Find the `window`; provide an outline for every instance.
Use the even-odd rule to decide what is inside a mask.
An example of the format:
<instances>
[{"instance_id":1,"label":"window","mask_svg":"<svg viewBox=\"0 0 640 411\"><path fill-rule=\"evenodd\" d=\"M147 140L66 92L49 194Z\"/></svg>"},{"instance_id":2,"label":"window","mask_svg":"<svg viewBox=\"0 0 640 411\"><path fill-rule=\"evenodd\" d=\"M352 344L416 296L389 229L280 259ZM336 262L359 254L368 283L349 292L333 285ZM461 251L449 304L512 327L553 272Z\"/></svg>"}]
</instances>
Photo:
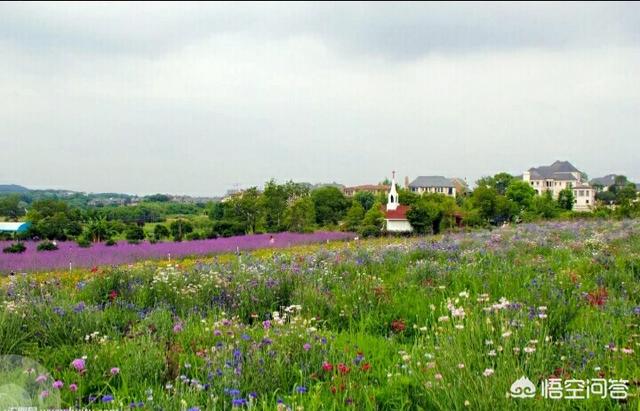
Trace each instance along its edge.
<instances>
[{"instance_id":1,"label":"window","mask_svg":"<svg viewBox=\"0 0 640 411\"><path fill-rule=\"evenodd\" d=\"M453 195L453 188L451 187L448 188L448 193L449 195Z\"/></svg>"}]
</instances>

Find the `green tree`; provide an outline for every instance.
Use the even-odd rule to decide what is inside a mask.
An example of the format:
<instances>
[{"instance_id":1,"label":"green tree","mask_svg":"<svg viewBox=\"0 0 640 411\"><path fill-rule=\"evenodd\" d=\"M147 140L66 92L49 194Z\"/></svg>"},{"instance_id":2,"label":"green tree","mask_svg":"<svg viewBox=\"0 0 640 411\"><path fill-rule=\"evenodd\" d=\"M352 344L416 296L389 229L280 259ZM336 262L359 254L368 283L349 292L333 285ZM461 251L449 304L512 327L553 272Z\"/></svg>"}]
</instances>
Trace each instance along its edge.
<instances>
[{"instance_id":1,"label":"green tree","mask_svg":"<svg viewBox=\"0 0 640 411\"><path fill-rule=\"evenodd\" d=\"M93 242L99 242L110 239L113 233L109 223L103 218L101 219L96 219L91 221L87 224L85 233L87 238L89 238Z\"/></svg>"},{"instance_id":2,"label":"green tree","mask_svg":"<svg viewBox=\"0 0 640 411\"><path fill-rule=\"evenodd\" d=\"M353 197L353 202L359 202L363 208L365 212L369 210L374 204L376 200L375 196L373 193L366 191L358 191Z\"/></svg>"},{"instance_id":3,"label":"green tree","mask_svg":"<svg viewBox=\"0 0 640 411\"><path fill-rule=\"evenodd\" d=\"M432 232L432 215L427 207L425 202L420 202L413 205L407 213L406 216L414 231L418 234L426 234Z\"/></svg>"},{"instance_id":4,"label":"green tree","mask_svg":"<svg viewBox=\"0 0 640 411\"><path fill-rule=\"evenodd\" d=\"M345 217L344 226L345 231L357 232L362 224L364 217L365 213L365 209L361 203L357 201L353 201L351 208L347 212Z\"/></svg>"},{"instance_id":5,"label":"green tree","mask_svg":"<svg viewBox=\"0 0 640 411\"><path fill-rule=\"evenodd\" d=\"M505 195L507 189L510 183L513 181L514 177L506 172L502 172L497 174L492 177L483 177L476 182L478 187L487 187L492 188L496 190L497 194L501 195Z\"/></svg>"},{"instance_id":6,"label":"green tree","mask_svg":"<svg viewBox=\"0 0 640 411\"><path fill-rule=\"evenodd\" d=\"M519 206L520 210L524 210L529 208L533 199L536 194L535 189L526 182L521 180L517 180L513 179L510 183L506 190L506 197L513 202Z\"/></svg>"},{"instance_id":7,"label":"green tree","mask_svg":"<svg viewBox=\"0 0 640 411\"><path fill-rule=\"evenodd\" d=\"M229 201L229 208L228 213L225 214L225 219L229 219L236 223L240 223L244 225L247 233L255 233L258 227L264 214L261 202L261 195L255 186L246 190L239 196L235 197Z\"/></svg>"},{"instance_id":8,"label":"green tree","mask_svg":"<svg viewBox=\"0 0 640 411\"><path fill-rule=\"evenodd\" d=\"M130 242L134 243L142 240L145 238L145 234L143 229L141 225L136 224L132 224L127 227L125 234L126 239Z\"/></svg>"},{"instance_id":9,"label":"green tree","mask_svg":"<svg viewBox=\"0 0 640 411\"><path fill-rule=\"evenodd\" d=\"M308 232L313 231L316 219L314 204L310 197L306 196L295 200L291 206L286 210L285 217L285 222L288 230L295 232Z\"/></svg>"},{"instance_id":10,"label":"green tree","mask_svg":"<svg viewBox=\"0 0 640 411\"><path fill-rule=\"evenodd\" d=\"M17 221L17 219L25 215L24 208L19 204L21 203L20 196L16 195L9 195L7 196L0 197L0 216L3 216L13 221Z\"/></svg>"},{"instance_id":11,"label":"green tree","mask_svg":"<svg viewBox=\"0 0 640 411\"><path fill-rule=\"evenodd\" d=\"M495 189L487 185L480 185L473 191L472 198L472 205L478 210L480 217L486 220L491 220L495 216L498 193Z\"/></svg>"},{"instance_id":12,"label":"green tree","mask_svg":"<svg viewBox=\"0 0 640 411\"><path fill-rule=\"evenodd\" d=\"M344 215L344 214L349 206L349 203L342 192L342 191L335 187L328 186L317 189L311 192L311 198L314 204L317 224L321 226L337 225Z\"/></svg>"},{"instance_id":13,"label":"green tree","mask_svg":"<svg viewBox=\"0 0 640 411\"><path fill-rule=\"evenodd\" d=\"M188 220L184 219L178 219L171 222L170 226L170 230L174 240L177 241L182 241L186 235L193 231L193 225Z\"/></svg>"},{"instance_id":14,"label":"green tree","mask_svg":"<svg viewBox=\"0 0 640 411\"><path fill-rule=\"evenodd\" d=\"M365 213L360 231L361 234L366 237L367 236L380 235L384 226L385 222L384 213L382 212L380 204L377 203L372 206L372 208Z\"/></svg>"},{"instance_id":15,"label":"green tree","mask_svg":"<svg viewBox=\"0 0 640 411\"><path fill-rule=\"evenodd\" d=\"M550 191L546 191L542 194L537 196L532 200L532 204L531 208L534 213L539 216L543 218L553 218L557 216L559 212L559 208L557 202L554 200Z\"/></svg>"},{"instance_id":16,"label":"green tree","mask_svg":"<svg viewBox=\"0 0 640 411\"><path fill-rule=\"evenodd\" d=\"M161 224L156 224L153 230L153 238L157 241L159 241L170 236L170 234L171 234L169 230L165 225Z\"/></svg>"},{"instance_id":17,"label":"green tree","mask_svg":"<svg viewBox=\"0 0 640 411\"><path fill-rule=\"evenodd\" d=\"M403 189L399 189L398 192L399 202L400 204L412 206L414 204L419 201L420 197L420 195L409 190Z\"/></svg>"},{"instance_id":18,"label":"green tree","mask_svg":"<svg viewBox=\"0 0 640 411\"><path fill-rule=\"evenodd\" d=\"M570 188L566 188L559 192L557 201L558 205L561 209L568 210L572 210L574 205L575 198L574 197L573 190Z\"/></svg>"}]
</instances>

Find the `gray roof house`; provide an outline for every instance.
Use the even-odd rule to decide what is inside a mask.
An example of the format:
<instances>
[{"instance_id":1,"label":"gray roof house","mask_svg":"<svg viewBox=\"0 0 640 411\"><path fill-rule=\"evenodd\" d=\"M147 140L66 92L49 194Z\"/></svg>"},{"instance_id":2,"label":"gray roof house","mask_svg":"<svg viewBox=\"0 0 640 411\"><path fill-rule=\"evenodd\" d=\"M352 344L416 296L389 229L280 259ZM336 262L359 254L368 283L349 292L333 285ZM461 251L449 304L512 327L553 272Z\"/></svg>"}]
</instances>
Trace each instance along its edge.
<instances>
[{"instance_id":1,"label":"gray roof house","mask_svg":"<svg viewBox=\"0 0 640 411\"><path fill-rule=\"evenodd\" d=\"M603 187L608 187L614 184L615 184L615 178L618 176L615 174L610 174L605 176L593 179L589 182L593 185L599 185Z\"/></svg>"},{"instance_id":2,"label":"gray roof house","mask_svg":"<svg viewBox=\"0 0 640 411\"><path fill-rule=\"evenodd\" d=\"M550 192L553 198L557 198L562 190L568 189L573 191L574 197L573 211L590 211L595 202L595 190L585 181L583 173L567 161L556 161L548 166L533 167L523 173L522 179L530 184L539 195L545 192Z\"/></svg>"},{"instance_id":3,"label":"gray roof house","mask_svg":"<svg viewBox=\"0 0 640 411\"><path fill-rule=\"evenodd\" d=\"M457 190L455 180L441 176L419 176L410 183L409 183L408 187L412 192L421 193L436 193L443 194L455 197Z\"/></svg>"}]
</instances>

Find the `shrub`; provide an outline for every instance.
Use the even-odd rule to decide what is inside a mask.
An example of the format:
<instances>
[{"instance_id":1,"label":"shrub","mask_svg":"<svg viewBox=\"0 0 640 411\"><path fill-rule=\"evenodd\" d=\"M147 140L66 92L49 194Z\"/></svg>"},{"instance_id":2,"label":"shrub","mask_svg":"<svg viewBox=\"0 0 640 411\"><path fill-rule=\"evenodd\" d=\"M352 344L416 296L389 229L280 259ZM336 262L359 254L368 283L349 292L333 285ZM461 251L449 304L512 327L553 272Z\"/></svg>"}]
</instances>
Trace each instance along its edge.
<instances>
[{"instance_id":1,"label":"shrub","mask_svg":"<svg viewBox=\"0 0 640 411\"><path fill-rule=\"evenodd\" d=\"M88 239L84 238L81 238L77 240L77 242L78 246L82 248L87 248L91 247L91 243Z\"/></svg>"},{"instance_id":2,"label":"shrub","mask_svg":"<svg viewBox=\"0 0 640 411\"><path fill-rule=\"evenodd\" d=\"M112 239L108 239L105 243L106 246L113 246L117 245L117 242Z\"/></svg>"},{"instance_id":3,"label":"shrub","mask_svg":"<svg viewBox=\"0 0 640 411\"><path fill-rule=\"evenodd\" d=\"M5 253L22 253L26 251L26 246L22 243L20 241L9 246L4 248L3 251Z\"/></svg>"},{"instance_id":4,"label":"shrub","mask_svg":"<svg viewBox=\"0 0 640 411\"><path fill-rule=\"evenodd\" d=\"M198 232L193 232L188 234L187 233L186 239L190 241L195 240L199 240L203 239L203 236Z\"/></svg>"},{"instance_id":5,"label":"shrub","mask_svg":"<svg viewBox=\"0 0 640 411\"><path fill-rule=\"evenodd\" d=\"M56 244L50 241L42 241L44 242L39 243L37 247L37 251L53 251L58 250L58 248Z\"/></svg>"}]
</instances>

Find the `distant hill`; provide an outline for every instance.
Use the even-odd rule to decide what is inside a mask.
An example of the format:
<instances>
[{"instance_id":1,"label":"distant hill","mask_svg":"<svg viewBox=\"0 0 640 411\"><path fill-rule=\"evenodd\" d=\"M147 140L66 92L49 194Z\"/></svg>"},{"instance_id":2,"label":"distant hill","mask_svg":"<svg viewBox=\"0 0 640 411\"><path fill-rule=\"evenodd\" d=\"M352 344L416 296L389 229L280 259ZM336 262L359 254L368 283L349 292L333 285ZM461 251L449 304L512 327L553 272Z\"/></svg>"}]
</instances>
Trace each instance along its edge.
<instances>
[{"instance_id":1,"label":"distant hill","mask_svg":"<svg viewBox=\"0 0 640 411\"><path fill-rule=\"evenodd\" d=\"M31 191L27 188L19 185L10 184L8 185L0 185L0 193L25 193Z\"/></svg>"}]
</instances>

